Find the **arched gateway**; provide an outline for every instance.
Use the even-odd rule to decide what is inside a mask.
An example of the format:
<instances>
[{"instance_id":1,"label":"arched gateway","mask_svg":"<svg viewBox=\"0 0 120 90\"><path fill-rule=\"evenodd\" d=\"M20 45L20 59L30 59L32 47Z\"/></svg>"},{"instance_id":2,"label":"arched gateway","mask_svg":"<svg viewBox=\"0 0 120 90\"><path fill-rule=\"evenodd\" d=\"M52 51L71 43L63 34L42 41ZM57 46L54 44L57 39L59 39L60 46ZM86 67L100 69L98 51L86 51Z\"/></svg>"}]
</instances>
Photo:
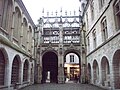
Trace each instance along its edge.
<instances>
[{"instance_id":1,"label":"arched gateway","mask_svg":"<svg viewBox=\"0 0 120 90\"><path fill-rule=\"evenodd\" d=\"M48 52L47 52L43 55L42 60L42 67L43 65L42 70L42 83L50 82L53 83L57 83L58 81L57 77L58 75L58 57L54 52L50 51Z\"/></svg>"},{"instance_id":2,"label":"arched gateway","mask_svg":"<svg viewBox=\"0 0 120 90\"><path fill-rule=\"evenodd\" d=\"M56 12L56 16L50 16L48 15L41 18L40 17L37 33L39 33L39 35L38 37L40 42L39 43L37 51L37 59L36 70L39 70L36 72L37 76L37 82L40 83L65 83L66 78L68 77L71 79L75 79L75 77L81 77L79 76L83 77L78 79L80 80L84 80L85 75L86 71L85 69L87 65L86 66L85 57L85 46L84 39L80 39L82 38L81 34L85 34L84 33L81 29L80 25L82 24L80 15L67 16L57 15L57 13ZM77 57L79 61L78 62L78 66L76 63L70 62L72 64L67 64L70 66L71 70L67 70L71 72L66 75L65 70L65 58L67 54L72 53L76 54L75 57ZM71 58L73 59L73 55Z\"/></svg>"}]
</instances>

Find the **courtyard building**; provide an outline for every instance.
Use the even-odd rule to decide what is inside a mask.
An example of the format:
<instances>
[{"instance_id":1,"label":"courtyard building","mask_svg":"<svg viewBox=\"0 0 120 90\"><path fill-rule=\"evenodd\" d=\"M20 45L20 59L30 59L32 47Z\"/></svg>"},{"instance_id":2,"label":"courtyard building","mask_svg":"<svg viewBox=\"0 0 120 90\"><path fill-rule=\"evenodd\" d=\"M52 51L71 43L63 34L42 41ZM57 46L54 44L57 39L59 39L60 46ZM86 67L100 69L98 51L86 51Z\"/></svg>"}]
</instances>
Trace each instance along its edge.
<instances>
[{"instance_id":1,"label":"courtyard building","mask_svg":"<svg viewBox=\"0 0 120 90\"><path fill-rule=\"evenodd\" d=\"M86 74L85 75L86 71L84 66L86 62L85 61L85 55L84 40L83 40L81 35L82 31L81 29L82 21L81 23L82 18L79 10L77 14L75 10L72 14L70 12L70 15L67 11L63 12L62 8L59 13L57 10L54 15L49 12L48 11L46 16L44 9L42 13L43 14L41 18L39 19L39 23L37 26L37 30L36 37L38 37L38 41L39 41L37 48L37 54L36 52L37 58L37 78L36 82L39 83L48 83L48 78L50 83L65 83L66 79L75 79L75 76L79 77L79 81L82 82L83 82L82 78L84 78ZM70 63L70 61L68 65L68 55L69 55L73 56L71 58L73 63ZM74 61L74 56L77 57L76 59L79 60L75 63ZM71 69L71 74L70 72ZM71 54L72 52L72 55Z\"/></svg>"},{"instance_id":2,"label":"courtyard building","mask_svg":"<svg viewBox=\"0 0 120 90\"><path fill-rule=\"evenodd\" d=\"M20 88L34 83L34 66L35 64L34 59L35 61L34 52L34 30L36 26L35 25L32 20L23 3L21 0L0 0L0 89L3 90L12 90L16 88Z\"/></svg>"},{"instance_id":3,"label":"courtyard building","mask_svg":"<svg viewBox=\"0 0 120 90\"><path fill-rule=\"evenodd\" d=\"M37 84L37 89L48 89L51 85L51 90L60 87L59 90L65 88L65 90L69 89L71 87L73 90L76 89L78 90L84 88L85 90L89 89L93 90L93 88L97 90L99 86L99 90L101 90L101 88L113 90L117 90L120 89L120 0L80 0L80 9L77 11L65 11L61 7L61 10L53 12L45 12L44 8L42 12L42 17L39 18L37 26L35 25L26 8L22 0L0 0L0 90L11 90L20 89L24 87L30 86L32 90L35 86L32 84ZM71 85L70 81L74 81ZM74 83L75 79L78 82ZM70 86L69 88L66 86ZM28 87L26 90L30 88ZM93 85L86 85L91 84Z\"/></svg>"},{"instance_id":4,"label":"courtyard building","mask_svg":"<svg viewBox=\"0 0 120 90\"><path fill-rule=\"evenodd\" d=\"M86 42L86 48L87 50L86 54L87 68L87 72L89 83L95 85L99 86L103 88L112 89L120 89L120 0L87 0L87 2L84 0L79 0L83 3L81 3L83 16L83 30L87 33L85 34Z\"/></svg>"}]
</instances>

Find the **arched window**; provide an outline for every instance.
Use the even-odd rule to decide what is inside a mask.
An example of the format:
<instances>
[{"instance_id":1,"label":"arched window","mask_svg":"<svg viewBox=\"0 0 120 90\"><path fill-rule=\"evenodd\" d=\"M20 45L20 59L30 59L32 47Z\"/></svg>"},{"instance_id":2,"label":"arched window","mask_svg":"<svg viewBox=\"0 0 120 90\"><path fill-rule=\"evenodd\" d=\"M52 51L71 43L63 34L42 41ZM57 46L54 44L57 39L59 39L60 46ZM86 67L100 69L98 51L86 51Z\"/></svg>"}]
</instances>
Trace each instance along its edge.
<instances>
[{"instance_id":1,"label":"arched window","mask_svg":"<svg viewBox=\"0 0 120 90\"><path fill-rule=\"evenodd\" d=\"M115 0L113 7L115 19L116 29L119 30L120 30L120 0Z\"/></svg>"},{"instance_id":2,"label":"arched window","mask_svg":"<svg viewBox=\"0 0 120 90\"><path fill-rule=\"evenodd\" d=\"M9 31L10 31L10 30L12 26L12 18L13 14L12 10L13 12L13 7L12 0L5 0L4 5L4 10L3 14L4 12L2 23L2 28L3 26L4 30Z\"/></svg>"},{"instance_id":3,"label":"arched window","mask_svg":"<svg viewBox=\"0 0 120 90\"><path fill-rule=\"evenodd\" d=\"M28 73L29 65L28 60L25 60L24 64L23 73L23 82L27 81L28 79Z\"/></svg>"},{"instance_id":4,"label":"arched window","mask_svg":"<svg viewBox=\"0 0 120 90\"><path fill-rule=\"evenodd\" d=\"M29 26L28 35L28 40L27 38L28 46L28 51L31 52L32 50L31 46L32 48L32 30L31 26Z\"/></svg>"},{"instance_id":5,"label":"arched window","mask_svg":"<svg viewBox=\"0 0 120 90\"><path fill-rule=\"evenodd\" d=\"M0 85L4 85L4 81L5 73L5 58L3 53L1 49L0 51Z\"/></svg>"},{"instance_id":6,"label":"arched window","mask_svg":"<svg viewBox=\"0 0 120 90\"><path fill-rule=\"evenodd\" d=\"M11 84L14 84L19 82L19 69L20 63L19 65L19 60L18 56L15 56L14 60L13 61L12 67L12 71Z\"/></svg>"},{"instance_id":7,"label":"arched window","mask_svg":"<svg viewBox=\"0 0 120 90\"><path fill-rule=\"evenodd\" d=\"M27 25L28 27L27 21L24 17L23 22L23 38L22 43L24 48L26 48L27 42L27 33L28 29Z\"/></svg>"},{"instance_id":8,"label":"arched window","mask_svg":"<svg viewBox=\"0 0 120 90\"><path fill-rule=\"evenodd\" d=\"M18 7L16 7L15 10L14 25L14 29L13 33L14 39L18 44L18 41L20 41L20 37L21 31L20 32L21 28L21 13Z\"/></svg>"},{"instance_id":9,"label":"arched window","mask_svg":"<svg viewBox=\"0 0 120 90\"><path fill-rule=\"evenodd\" d=\"M0 27L2 24L2 20L3 14L4 4L4 0L0 0Z\"/></svg>"},{"instance_id":10,"label":"arched window","mask_svg":"<svg viewBox=\"0 0 120 90\"><path fill-rule=\"evenodd\" d=\"M101 26L102 38L103 42L107 40L108 36L107 26L107 22L106 17L104 17L101 22Z\"/></svg>"}]
</instances>

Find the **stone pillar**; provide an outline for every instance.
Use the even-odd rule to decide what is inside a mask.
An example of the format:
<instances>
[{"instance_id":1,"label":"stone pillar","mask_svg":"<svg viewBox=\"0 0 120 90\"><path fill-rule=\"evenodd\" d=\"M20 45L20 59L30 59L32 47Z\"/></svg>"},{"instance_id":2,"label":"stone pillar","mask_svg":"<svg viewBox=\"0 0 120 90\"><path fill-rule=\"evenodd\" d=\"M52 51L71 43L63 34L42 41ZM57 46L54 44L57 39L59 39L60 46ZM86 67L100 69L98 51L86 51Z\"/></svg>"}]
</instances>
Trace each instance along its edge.
<instances>
[{"instance_id":1,"label":"stone pillar","mask_svg":"<svg viewBox=\"0 0 120 90\"><path fill-rule=\"evenodd\" d=\"M42 37L43 25L43 20L41 17L39 20L39 23L37 27L36 36L36 48L37 46L36 51L37 51L36 55L36 59L35 66L36 64L35 70L36 68L35 73L35 82L37 83L41 83L42 77L42 54L41 43L43 43Z\"/></svg>"},{"instance_id":2,"label":"stone pillar","mask_svg":"<svg viewBox=\"0 0 120 90\"><path fill-rule=\"evenodd\" d=\"M64 63L63 59L64 61L62 51L60 48L58 59L58 83L64 83L65 82L64 77Z\"/></svg>"},{"instance_id":3,"label":"stone pillar","mask_svg":"<svg viewBox=\"0 0 120 90\"><path fill-rule=\"evenodd\" d=\"M59 32L60 30L59 37L60 37L59 44L58 58L58 83L64 83L65 82L64 77L64 62L63 49L63 30L62 21L59 25ZM61 19L62 19L62 18L61 17Z\"/></svg>"}]
</instances>

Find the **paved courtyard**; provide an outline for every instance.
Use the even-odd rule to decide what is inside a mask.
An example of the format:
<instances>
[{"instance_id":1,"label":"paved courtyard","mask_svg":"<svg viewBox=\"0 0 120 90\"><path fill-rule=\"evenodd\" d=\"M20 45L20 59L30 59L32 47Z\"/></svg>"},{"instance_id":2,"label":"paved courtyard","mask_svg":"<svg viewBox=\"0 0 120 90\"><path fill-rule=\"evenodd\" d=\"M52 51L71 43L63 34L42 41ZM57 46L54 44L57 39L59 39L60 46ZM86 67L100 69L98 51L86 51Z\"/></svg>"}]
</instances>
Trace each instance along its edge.
<instances>
[{"instance_id":1,"label":"paved courtyard","mask_svg":"<svg viewBox=\"0 0 120 90\"><path fill-rule=\"evenodd\" d=\"M86 84L72 83L69 83L65 84L38 84L30 86L20 89L21 90L105 90L98 87L92 85Z\"/></svg>"}]
</instances>

